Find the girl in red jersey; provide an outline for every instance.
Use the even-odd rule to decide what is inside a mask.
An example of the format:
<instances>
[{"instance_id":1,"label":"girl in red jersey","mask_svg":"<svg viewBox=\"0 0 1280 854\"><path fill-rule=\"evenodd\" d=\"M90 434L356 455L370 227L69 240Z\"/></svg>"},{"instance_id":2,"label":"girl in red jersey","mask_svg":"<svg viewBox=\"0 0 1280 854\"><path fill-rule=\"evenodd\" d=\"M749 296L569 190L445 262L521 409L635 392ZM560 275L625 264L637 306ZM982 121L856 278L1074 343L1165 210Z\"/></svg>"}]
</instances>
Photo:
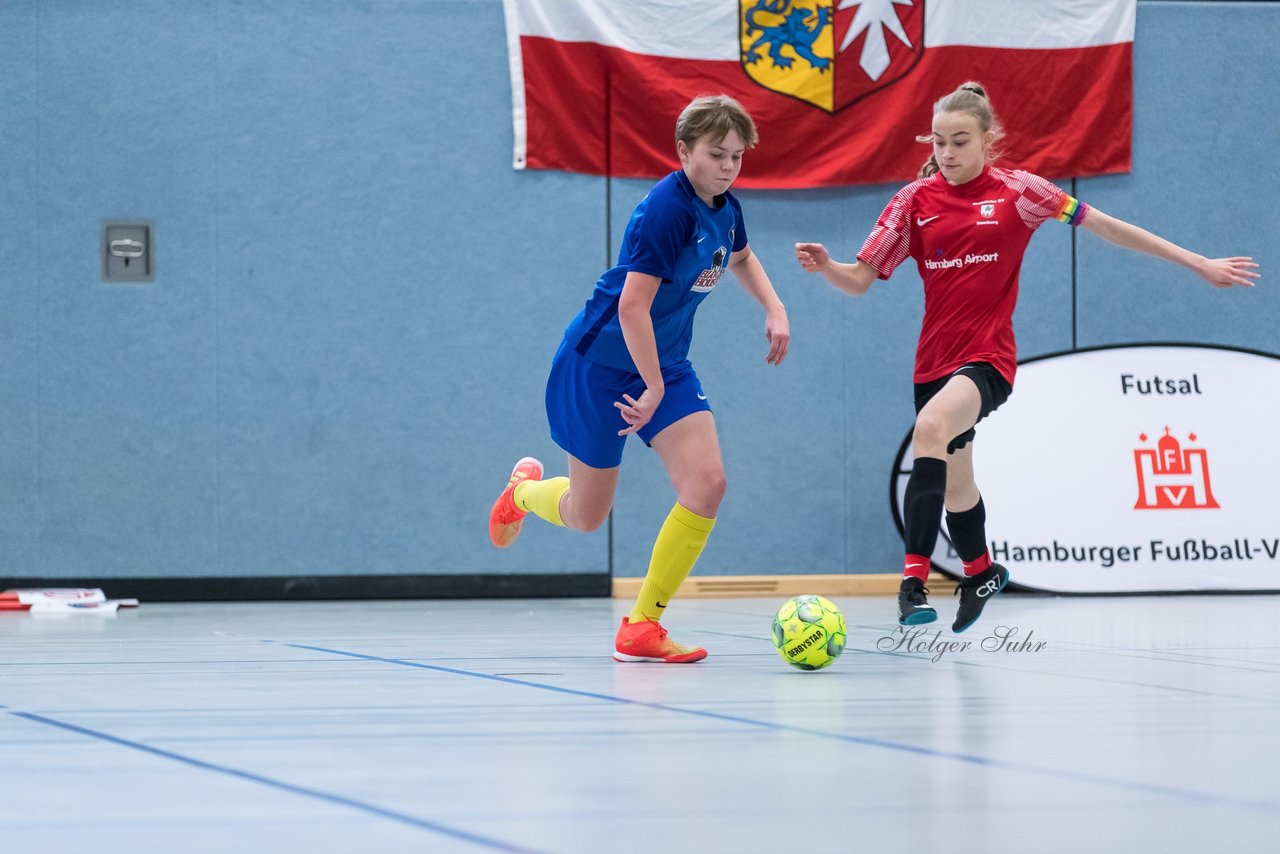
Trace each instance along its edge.
<instances>
[{"instance_id":1,"label":"girl in red jersey","mask_svg":"<svg viewBox=\"0 0 1280 854\"><path fill-rule=\"evenodd\" d=\"M903 498L906 552L898 615L901 626L924 624L937 619L924 587L945 508L951 538L965 569L953 632L962 632L977 620L988 599L1007 585L1009 571L991 561L986 543L985 510L973 473L972 446L976 423L996 409L1011 394L1016 368L1016 350L1012 322L1022 260L1032 233L1051 217L1091 232L1112 243L1185 266L1217 288L1252 284L1257 266L1249 257L1208 259L1080 202L1046 180L1028 172L994 167L1002 132L982 85L970 81L935 103L931 135L917 138L932 143L933 152L916 181L901 189L886 207L853 263L836 262L821 243L796 243L797 260L806 271L820 273L837 288L855 296L866 292L876 278L885 279L909 256L915 258L924 284L925 310L914 369L916 420L913 435L914 466Z\"/></svg>"}]
</instances>

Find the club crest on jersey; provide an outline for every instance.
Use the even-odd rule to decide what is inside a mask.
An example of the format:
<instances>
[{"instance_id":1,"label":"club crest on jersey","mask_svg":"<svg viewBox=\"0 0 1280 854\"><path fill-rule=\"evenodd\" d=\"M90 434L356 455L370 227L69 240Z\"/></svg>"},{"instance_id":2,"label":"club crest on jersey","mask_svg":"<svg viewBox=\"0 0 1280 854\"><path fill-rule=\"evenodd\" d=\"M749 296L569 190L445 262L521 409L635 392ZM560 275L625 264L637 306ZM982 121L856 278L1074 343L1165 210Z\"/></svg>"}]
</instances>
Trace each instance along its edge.
<instances>
[{"instance_id":1,"label":"club crest on jersey","mask_svg":"<svg viewBox=\"0 0 1280 854\"><path fill-rule=\"evenodd\" d=\"M739 0L740 61L747 77L763 87L834 113L905 77L914 69L924 52L925 0Z\"/></svg>"},{"instance_id":2,"label":"club crest on jersey","mask_svg":"<svg viewBox=\"0 0 1280 854\"><path fill-rule=\"evenodd\" d=\"M691 288L692 292L703 293L710 292L716 285L726 269L725 262L728 255L726 247L721 246L716 251L713 257L713 266L702 271L697 278Z\"/></svg>"},{"instance_id":3,"label":"club crest on jersey","mask_svg":"<svg viewBox=\"0 0 1280 854\"><path fill-rule=\"evenodd\" d=\"M977 209L978 217L976 225L998 225L999 221L994 218L997 211L997 206L1005 201L1003 198L976 201L972 203Z\"/></svg>"}]
</instances>

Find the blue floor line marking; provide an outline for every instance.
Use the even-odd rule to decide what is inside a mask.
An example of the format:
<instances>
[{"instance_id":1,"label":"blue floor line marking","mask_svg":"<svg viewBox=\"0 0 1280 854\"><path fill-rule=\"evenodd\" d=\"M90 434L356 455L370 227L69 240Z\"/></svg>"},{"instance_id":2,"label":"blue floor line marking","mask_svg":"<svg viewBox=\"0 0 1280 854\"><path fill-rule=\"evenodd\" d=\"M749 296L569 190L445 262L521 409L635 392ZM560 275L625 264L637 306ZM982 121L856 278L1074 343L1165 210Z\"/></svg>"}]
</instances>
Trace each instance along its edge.
<instances>
[{"instance_id":1,"label":"blue floor line marking","mask_svg":"<svg viewBox=\"0 0 1280 854\"><path fill-rule=\"evenodd\" d=\"M945 759L996 769L1029 773L1077 782L1101 785L1137 792L1165 796L1209 805L1234 807L1280 816L1280 803L1231 797L1193 790L1005 761L975 755L940 750L903 743L794 726L704 710L690 709L536 682L436 665L303 644L287 643L289 647L316 652L482 679L630 706L699 717L781 732L788 732L941 759Z\"/></svg>"},{"instance_id":2,"label":"blue floor line marking","mask_svg":"<svg viewBox=\"0 0 1280 854\"><path fill-rule=\"evenodd\" d=\"M287 792L358 810L379 817L497 850L522 854L538 854L528 849L350 798L277 780L260 775L186 756L66 722L23 711L9 711L11 715L33 722L51 726L195 767L267 786Z\"/></svg>"}]
</instances>

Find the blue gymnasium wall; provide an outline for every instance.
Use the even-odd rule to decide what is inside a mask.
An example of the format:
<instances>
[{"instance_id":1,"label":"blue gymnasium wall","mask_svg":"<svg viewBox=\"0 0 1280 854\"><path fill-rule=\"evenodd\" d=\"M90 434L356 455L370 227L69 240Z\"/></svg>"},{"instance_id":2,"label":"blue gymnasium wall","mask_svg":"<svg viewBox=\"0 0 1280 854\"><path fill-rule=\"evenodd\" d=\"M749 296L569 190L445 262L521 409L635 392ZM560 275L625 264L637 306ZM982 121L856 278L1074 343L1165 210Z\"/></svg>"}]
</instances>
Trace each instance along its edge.
<instances>
[{"instance_id":1,"label":"blue gymnasium wall","mask_svg":"<svg viewBox=\"0 0 1280 854\"><path fill-rule=\"evenodd\" d=\"M628 450L611 534L579 535L532 524L512 551L489 547L483 518L513 459L532 453L562 468L541 414L544 373L563 326L585 297L648 183L510 169L510 96L500 0L13 0L0 5L0 252L7 265L0 282L0 577L158 577L547 572L640 574L671 497L659 459L636 442ZM761 313L739 289L722 287L702 312L693 357L717 411L731 487L700 574L894 571L902 548L888 508L889 467L911 421L910 368L922 297L911 269L856 301L799 272L790 255L795 239L821 240L850 256L895 186L743 195L753 244L790 309L794 352L781 369L765 366ZM1140 2L1135 57L1134 172L1077 182L1081 198L1206 254L1254 254L1273 273L1280 242L1268 202L1280 196L1274 47L1280 40L1280 3ZM1081 346L1148 340L1200 341L1278 351L1276 286L1216 293L1185 272L1078 235L1074 328L1071 231L1049 224L1031 243L1016 322L1023 357ZM155 222L155 284L102 284L98 256L102 221L135 217Z\"/></svg>"}]
</instances>

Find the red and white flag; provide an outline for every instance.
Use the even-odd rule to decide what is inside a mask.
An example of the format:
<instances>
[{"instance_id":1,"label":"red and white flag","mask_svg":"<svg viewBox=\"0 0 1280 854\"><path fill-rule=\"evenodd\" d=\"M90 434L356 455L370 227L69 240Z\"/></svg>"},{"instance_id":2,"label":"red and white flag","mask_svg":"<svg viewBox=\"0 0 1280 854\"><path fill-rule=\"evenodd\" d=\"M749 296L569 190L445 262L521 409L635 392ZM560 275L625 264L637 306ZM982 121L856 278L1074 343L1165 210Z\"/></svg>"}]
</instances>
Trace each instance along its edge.
<instances>
[{"instance_id":1,"label":"red and white flag","mask_svg":"<svg viewBox=\"0 0 1280 854\"><path fill-rule=\"evenodd\" d=\"M1128 171L1131 157L1132 57L1137 0L504 0L512 81L516 168L558 169L604 175L657 178L676 166L672 128L680 109L696 95L726 92L741 101L757 122L761 139L736 183L747 188L796 188L901 181L913 178L930 151L913 138L929 131L933 103L968 79L983 83L1007 132L1004 163L1054 178Z\"/></svg>"}]
</instances>

